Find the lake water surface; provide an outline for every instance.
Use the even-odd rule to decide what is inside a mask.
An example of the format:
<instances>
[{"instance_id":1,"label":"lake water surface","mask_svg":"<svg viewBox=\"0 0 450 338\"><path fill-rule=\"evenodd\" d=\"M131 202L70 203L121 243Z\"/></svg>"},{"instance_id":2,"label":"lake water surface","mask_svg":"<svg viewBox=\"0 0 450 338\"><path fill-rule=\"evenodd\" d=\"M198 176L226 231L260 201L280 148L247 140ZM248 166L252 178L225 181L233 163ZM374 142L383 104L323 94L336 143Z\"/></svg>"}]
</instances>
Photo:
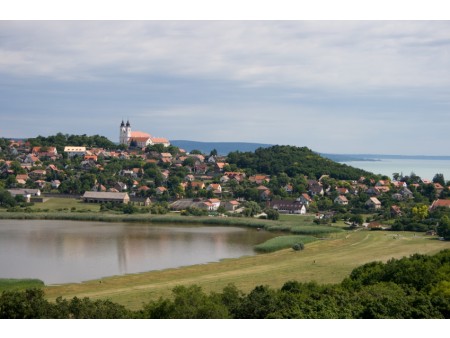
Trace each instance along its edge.
<instances>
[{"instance_id":1,"label":"lake water surface","mask_svg":"<svg viewBox=\"0 0 450 338\"><path fill-rule=\"evenodd\" d=\"M382 159L378 161L359 161L341 162L348 165L375 173L385 175L391 178L393 173L401 173L405 176L409 175L413 172L420 177L424 179L433 179L434 175L441 172L446 180L450 180L450 160L434 160L412 159Z\"/></svg>"},{"instance_id":2,"label":"lake water surface","mask_svg":"<svg viewBox=\"0 0 450 338\"><path fill-rule=\"evenodd\" d=\"M39 278L47 284L55 284L77 282L115 275L121 275L218 261L225 258L234 258L255 254L253 246L275 236L274 234L254 229L237 227L173 226L166 225L160 226L144 224L33 220L0 220L0 278Z\"/></svg>"}]
</instances>

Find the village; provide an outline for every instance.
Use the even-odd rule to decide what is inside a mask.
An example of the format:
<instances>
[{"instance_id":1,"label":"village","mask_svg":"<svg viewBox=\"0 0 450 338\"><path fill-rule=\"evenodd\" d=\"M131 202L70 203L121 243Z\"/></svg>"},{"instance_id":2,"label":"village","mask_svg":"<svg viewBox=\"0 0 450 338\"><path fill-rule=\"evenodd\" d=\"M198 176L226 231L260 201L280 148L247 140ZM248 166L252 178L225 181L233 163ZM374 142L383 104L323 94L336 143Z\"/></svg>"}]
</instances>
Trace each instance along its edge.
<instances>
[{"instance_id":1,"label":"village","mask_svg":"<svg viewBox=\"0 0 450 338\"><path fill-rule=\"evenodd\" d=\"M282 173L276 176L255 172L228 162L227 156L219 156L215 150L206 155L196 151L187 152L171 145L167 138L155 138L144 132L132 132L130 123L121 122L120 129L119 146L114 149L69 145L64 146L61 153L56 146L32 146L28 140L5 140L6 146L1 149L0 168L2 183L11 196L25 203L40 203L45 206L46 200L56 197L66 197L79 199L85 202L102 204L102 210L113 209L125 205L133 206L127 209L129 213L145 210L156 213L177 212L187 215L246 216L277 219L279 214L315 215L317 222L324 223L341 218L350 224L375 228L386 228L382 222L406 216L422 221L427 218L425 214L439 207L450 208L449 184L437 175L432 181L416 177L406 177L396 180L374 175L352 180L339 180L324 174L319 177L298 176L294 178ZM18 207L10 210L24 210ZM362 214L370 217L361 218Z\"/></svg>"}]
</instances>

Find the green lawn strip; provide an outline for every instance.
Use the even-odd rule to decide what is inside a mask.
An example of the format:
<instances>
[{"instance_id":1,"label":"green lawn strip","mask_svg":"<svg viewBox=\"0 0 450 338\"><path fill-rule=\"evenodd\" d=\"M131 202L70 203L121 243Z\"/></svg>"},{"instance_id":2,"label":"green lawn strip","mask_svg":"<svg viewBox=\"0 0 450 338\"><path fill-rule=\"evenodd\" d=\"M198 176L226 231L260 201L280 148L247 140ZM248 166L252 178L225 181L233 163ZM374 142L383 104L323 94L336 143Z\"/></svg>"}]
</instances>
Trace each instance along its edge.
<instances>
[{"instance_id":1,"label":"green lawn strip","mask_svg":"<svg viewBox=\"0 0 450 338\"><path fill-rule=\"evenodd\" d=\"M301 243L305 244L313 242L319 239L315 237L311 236L291 235L281 236L270 239L265 242L255 246L254 248L257 252L266 253L288 248L292 248L293 245L297 243Z\"/></svg>"},{"instance_id":2,"label":"green lawn strip","mask_svg":"<svg viewBox=\"0 0 450 338\"><path fill-rule=\"evenodd\" d=\"M38 279L8 279L0 278L0 292L10 290L24 290L28 288L41 288L45 286L43 281L42 281Z\"/></svg>"},{"instance_id":3,"label":"green lawn strip","mask_svg":"<svg viewBox=\"0 0 450 338\"><path fill-rule=\"evenodd\" d=\"M353 231L333 234L330 239L308 243L303 251L288 249L236 259L227 259L220 262L196 265L187 267L105 278L88 282L45 287L46 297L53 302L58 296L69 299L75 296L96 299L109 299L135 310L142 308L143 303L163 297L169 297L174 286L181 285L187 286L194 284L199 285L206 292L220 292L231 282L246 294L259 285L266 285L280 289L286 281L293 280L304 282L315 281L322 284L339 283L355 268L363 264L374 261L386 261L392 258L401 258L415 253L432 254L444 249L450 248L450 243L437 240L431 237L405 232L396 233L385 231Z\"/></svg>"}]
</instances>

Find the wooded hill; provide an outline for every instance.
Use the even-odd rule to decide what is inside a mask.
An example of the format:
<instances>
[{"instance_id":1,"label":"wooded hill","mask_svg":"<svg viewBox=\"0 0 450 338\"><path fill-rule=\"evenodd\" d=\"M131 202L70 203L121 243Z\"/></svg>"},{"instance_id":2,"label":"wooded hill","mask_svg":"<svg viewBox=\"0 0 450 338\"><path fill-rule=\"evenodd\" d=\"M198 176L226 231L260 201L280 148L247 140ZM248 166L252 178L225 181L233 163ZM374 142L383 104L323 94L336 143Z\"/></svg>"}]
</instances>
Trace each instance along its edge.
<instances>
[{"instance_id":1,"label":"wooded hill","mask_svg":"<svg viewBox=\"0 0 450 338\"><path fill-rule=\"evenodd\" d=\"M233 152L229 153L227 160L230 165L235 164L238 168L246 170L247 172L271 175L278 175L283 172L290 177L294 177L298 175L307 175L309 179L319 178L323 175L328 175L332 178L343 180L357 180L362 176L367 178L376 176L372 173L343 164L338 163L319 155L306 147L283 146L277 145L267 148L259 148L254 152Z\"/></svg>"}]
</instances>

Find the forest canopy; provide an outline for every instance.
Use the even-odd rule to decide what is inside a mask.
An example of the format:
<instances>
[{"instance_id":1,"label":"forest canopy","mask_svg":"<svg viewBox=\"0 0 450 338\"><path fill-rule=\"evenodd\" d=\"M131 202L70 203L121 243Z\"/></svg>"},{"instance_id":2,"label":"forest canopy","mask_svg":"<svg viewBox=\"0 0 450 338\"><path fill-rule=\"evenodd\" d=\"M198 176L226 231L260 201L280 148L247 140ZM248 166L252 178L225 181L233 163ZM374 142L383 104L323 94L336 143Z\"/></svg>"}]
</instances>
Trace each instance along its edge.
<instances>
[{"instance_id":1,"label":"forest canopy","mask_svg":"<svg viewBox=\"0 0 450 338\"><path fill-rule=\"evenodd\" d=\"M270 175L278 175L283 172L290 177L294 177L298 175L306 175L309 179L319 178L323 175L328 175L332 178L343 180L358 180L361 176L368 177L375 176L372 173L343 164L338 163L323 157L306 147L284 146L277 145L269 148L259 148L253 152L231 152L228 156L228 162L230 165L234 164L239 168L247 171L248 175L258 173Z\"/></svg>"}]
</instances>

